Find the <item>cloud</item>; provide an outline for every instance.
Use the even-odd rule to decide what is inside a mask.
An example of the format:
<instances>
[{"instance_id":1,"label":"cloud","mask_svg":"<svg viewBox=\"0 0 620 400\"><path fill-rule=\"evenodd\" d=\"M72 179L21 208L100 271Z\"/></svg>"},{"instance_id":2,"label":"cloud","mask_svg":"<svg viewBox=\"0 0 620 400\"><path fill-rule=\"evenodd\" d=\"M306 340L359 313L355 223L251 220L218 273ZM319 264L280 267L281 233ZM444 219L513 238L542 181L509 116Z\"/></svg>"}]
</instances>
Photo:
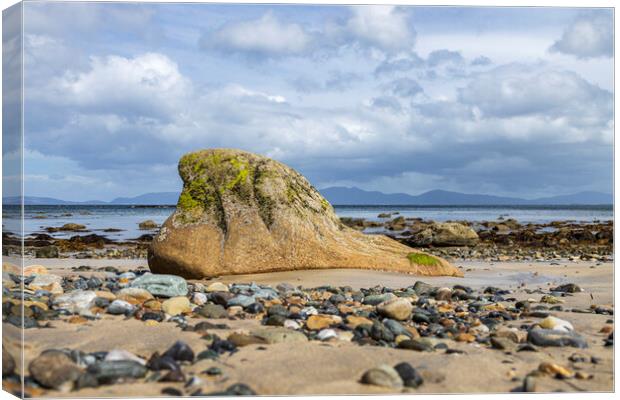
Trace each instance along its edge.
<instances>
[{"instance_id":1,"label":"cloud","mask_svg":"<svg viewBox=\"0 0 620 400\"><path fill-rule=\"evenodd\" d=\"M49 85L42 89L35 89L36 94L56 104L75 107L85 112L95 111L99 113L113 113L129 118L140 117L158 119L171 119L171 114L178 111L178 100L190 95L191 88L187 79L180 74L177 64L161 53L147 53L131 58L118 56L92 57L87 71L68 71L60 77L52 79Z\"/></svg>"},{"instance_id":2,"label":"cloud","mask_svg":"<svg viewBox=\"0 0 620 400\"><path fill-rule=\"evenodd\" d=\"M400 78L392 81L385 85L384 86L387 90L398 96L403 97L413 97L420 93L424 93L423 89L417 81L409 78Z\"/></svg>"},{"instance_id":3,"label":"cloud","mask_svg":"<svg viewBox=\"0 0 620 400\"><path fill-rule=\"evenodd\" d=\"M613 14L608 10L602 10L583 14L576 18L564 31L562 35L548 50L552 52L562 53L572 55L582 59L601 57L613 57L613 42L614 38L613 27Z\"/></svg>"},{"instance_id":4,"label":"cloud","mask_svg":"<svg viewBox=\"0 0 620 400\"><path fill-rule=\"evenodd\" d=\"M476 107L486 117L508 118L518 116L544 115L548 122L566 120L583 127L597 127L603 129L613 116L613 95L609 92L589 83L573 72L544 67L540 67L516 64L496 68L480 75L465 87L459 90L459 100L464 104Z\"/></svg>"},{"instance_id":5,"label":"cloud","mask_svg":"<svg viewBox=\"0 0 620 400\"><path fill-rule=\"evenodd\" d=\"M470 64L473 66L485 66L490 65L492 64L492 60L488 57L484 56L479 56L472 60Z\"/></svg>"},{"instance_id":6,"label":"cloud","mask_svg":"<svg viewBox=\"0 0 620 400\"><path fill-rule=\"evenodd\" d=\"M270 56L293 55L303 53L309 46L313 38L298 24L282 22L269 11L258 19L228 23L218 30L204 35L200 40L199 44L204 49L213 49L225 52L236 52L253 54L261 56Z\"/></svg>"},{"instance_id":7,"label":"cloud","mask_svg":"<svg viewBox=\"0 0 620 400\"><path fill-rule=\"evenodd\" d=\"M427 62L429 66L433 67L445 64L463 64L464 60L463 56L457 51L452 51L445 49L440 49L442 50L437 50L430 53L427 59Z\"/></svg>"},{"instance_id":8,"label":"cloud","mask_svg":"<svg viewBox=\"0 0 620 400\"><path fill-rule=\"evenodd\" d=\"M371 6L358 6L352 7L352 15L346 25L348 32L354 36L359 41L386 51L390 51L407 50L412 49L415 43L416 32L410 25L407 15L403 9L392 6L376 5Z\"/></svg>"}]
</instances>

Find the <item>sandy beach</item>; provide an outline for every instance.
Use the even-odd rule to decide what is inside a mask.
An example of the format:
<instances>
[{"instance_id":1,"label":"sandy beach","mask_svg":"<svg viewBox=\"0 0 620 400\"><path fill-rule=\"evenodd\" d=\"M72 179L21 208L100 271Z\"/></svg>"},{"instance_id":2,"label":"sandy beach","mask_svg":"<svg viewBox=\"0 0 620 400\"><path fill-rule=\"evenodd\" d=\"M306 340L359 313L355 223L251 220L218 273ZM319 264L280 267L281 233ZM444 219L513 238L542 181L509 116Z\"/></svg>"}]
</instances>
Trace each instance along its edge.
<instances>
[{"instance_id":1,"label":"sandy beach","mask_svg":"<svg viewBox=\"0 0 620 400\"><path fill-rule=\"evenodd\" d=\"M464 278L442 277L420 277L392 272L347 270L303 271L226 276L199 282L206 285L215 281L227 284L253 282L274 287L283 282L309 289L324 285L349 286L355 290L379 285L395 289L409 287L419 280L437 287L466 286L478 291L490 286L510 290L508 297L518 300L539 299L551 287L567 283L577 283L584 291L561 296L562 311L550 311L551 315L571 323L575 331L586 339L588 347L584 349L569 347L536 347L535 351L499 350L484 344L460 342L450 339L432 339L435 345L442 342L455 351L418 352L405 349L365 345L339 340L247 345L214 359L203 359L182 368L186 376L200 376L200 390L204 393L223 391L233 383L244 383L259 395L390 393L412 392L429 393L466 393L522 391L524 377L546 362L562 365L585 379L560 379L544 374L536 377L536 391L613 391L613 346L603 346L608 334L599 332L614 318L610 315L574 312L570 310L589 310L593 305L613 305L613 263L575 262L554 263L544 262L462 262L454 264L466 274ZM134 318L104 314L97 319L71 324L66 316L49 322L50 328L25 329L25 362L26 366L44 350L68 348L90 352L124 349L147 360L154 351L162 352L178 340L185 341L197 354L208 347L203 332L184 331L173 322L163 322L152 326ZM187 394L187 382L152 382L139 380L72 391L30 389L33 396L73 397L157 396L172 388ZM394 389L360 383L360 379L366 370L383 364L394 365L403 361L411 364L424 377L424 384L415 389ZM85 265L93 267L114 266L123 271L146 266L146 260L109 260L31 259L24 263L44 265L52 275L70 276L79 274L70 268ZM233 332L246 333L261 327L261 319L255 317L208 319L213 324L225 324L225 329L208 329L225 339ZM19 343L20 331L17 327L3 323L5 346L10 349ZM539 322L540 318L527 317L504 324L517 328ZM216 366L222 371L221 375L207 376L200 372ZM187 321L192 325L207 319L192 314ZM103 276L102 272L79 271L82 276Z\"/></svg>"}]
</instances>

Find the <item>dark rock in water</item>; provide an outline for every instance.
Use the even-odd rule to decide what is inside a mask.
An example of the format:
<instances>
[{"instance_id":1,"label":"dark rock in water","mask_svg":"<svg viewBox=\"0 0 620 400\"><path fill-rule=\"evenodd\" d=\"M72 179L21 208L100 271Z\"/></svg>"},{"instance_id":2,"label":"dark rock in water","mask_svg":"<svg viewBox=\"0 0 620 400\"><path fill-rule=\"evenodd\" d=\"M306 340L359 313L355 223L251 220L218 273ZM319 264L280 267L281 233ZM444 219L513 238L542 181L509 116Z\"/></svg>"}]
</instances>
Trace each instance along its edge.
<instances>
[{"instance_id":1,"label":"dark rock in water","mask_svg":"<svg viewBox=\"0 0 620 400\"><path fill-rule=\"evenodd\" d=\"M58 350L49 350L44 352L32 361L29 365L28 369L32 378L42 386L48 388L58 389L67 385L73 386L73 383L78 380L82 373L82 369L78 367L66 353Z\"/></svg>"},{"instance_id":2,"label":"dark rock in water","mask_svg":"<svg viewBox=\"0 0 620 400\"><path fill-rule=\"evenodd\" d=\"M567 283L554 288L551 288L550 291L555 292L574 293L581 292L582 290L579 286L573 283Z\"/></svg>"},{"instance_id":3,"label":"dark rock in water","mask_svg":"<svg viewBox=\"0 0 620 400\"><path fill-rule=\"evenodd\" d=\"M258 395L250 387L241 383L237 383L232 385L222 392L213 392L206 395L208 396L253 396Z\"/></svg>"},{"instance_id":4,"label":"dark rock in water","mask_svg":"<svg viewBox=\"0 0 620 400\"><path fill-rule=\"evenodd\" d=\"M195 356L193 350L185 343L181 341L177 341L162 355L165 357L169 357L177 361L184 361L193 362Z\"/></svg>"},{"instance_id":5,"label":"dark rock in water","mask_svg":"<svg viewBox=\"0 0 620 400\"><path fill-rule=\"evenodd\" d=\"M3 344L2 349L2 376L8 376L13 374L15 370L16 363L13 357L9 352Z\"/></svg>"},{"instance_id":6,"label":"dark rock in water","mask_svg":"<svg viewBox=\"0 0 620 400\"><path fill-rule=\"evenodd\" d=\"M93 364L87 368L87 372L95 376L95 377L100 384L106 384L113 383L121 379L132 379L141 378L145 376L147 372L147 368L138 362L130 360L118 360L114 361L104 361Z\"/></svg>"},{"instance_id":7,"label":"dark rock in water","mask_svg":"<svg viewBox=\"0 0 620 400\"><path fill-rule=\"evenodd\" d=\"M419 351L434 351L432 344L427 339L419 338L418 339L404 340L398 343L398 348Z\"/></svg>"},{"instance_id":8,"label":"dark rock in water","mask_svg":"<svg viewBox=\"0 0 620 400\"><path fill-rule=\"evenodd\" d=\"M222 318L226 318L228 315L225 308L223 306L215 304L205 304L196 310L196 313L204 317L209 318L217 319Z\"/></svg>"},{"instance_id":9,"label":"dark rock in water","mask_svg":"<svg viewBox=\"0 0 620 400\"><path fill-rule=\"evenodd\" d=\"M403 382L406 387L416 388L420 386L423 382L422 376L418 373L416 369L412 367L409 363L404 362L397 364L394 368L398 373Z\"/></svg>"},{"instance_id":10,"label":"dark rock in water","mask_svg":"<svg viewBox=\"0 0 620 400\"><path fill-rule=\"evenodd\" d=\"M179 276L174 275L156 274L145 274L135 279L131 284L131 287L141 288L146 290L155 296L170 297L185 296L188 291L187 283L185 279Z\"/></svg>"},{"instance_id":11,"label":"dark rock in water","mask_svg":"<svg viewBox=\"0 0 620 400\"><path fill-rule=\"evenodd\" d=\"M583 337L572 331L568 332L555 330L537 328L533 328L528 332L527 341L536 345L545 347L549 346L560 347L564 347L568 346L580 348L587 348L587 343Z\"/></svg>"}]
</instances>

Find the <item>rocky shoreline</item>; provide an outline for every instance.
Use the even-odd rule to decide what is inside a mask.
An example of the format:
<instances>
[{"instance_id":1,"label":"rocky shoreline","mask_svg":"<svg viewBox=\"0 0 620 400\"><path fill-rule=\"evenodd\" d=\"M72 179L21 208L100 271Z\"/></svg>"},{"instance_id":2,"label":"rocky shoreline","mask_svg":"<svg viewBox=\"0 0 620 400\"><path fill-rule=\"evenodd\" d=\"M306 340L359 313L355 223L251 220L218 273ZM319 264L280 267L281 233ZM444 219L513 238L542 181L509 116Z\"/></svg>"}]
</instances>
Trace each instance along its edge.
<instances>
[{"instance_id":1,"label":"rocky shoreline","mask_svg":"<svg viewBox=\"0 0 620 400\"><path fill-rule=\"evenodd\" d=\"M336 355L382 351L361 364L362 371L350 371L345 357L337 373L346 375L340 389L354 393L440 391L447 384L460 385L450 373L460 359L498 359L509 369L501 379L505 391L612 390L609 372L613 364L613 304L592 302L594 289L585 290L573 283L505 287L487 286L474 287L464 284L437 285L408 277L409 285L398 287L379 286L355 288L351 286L233 283L220 279L205 281L189 281L177 276L152 274L144 268L130 270L108 267L79 266L68 270L56 270L37 265L26 268L22 276L14 265L3 264L3 326L8 338L3 345L3 388L18 395L20 376L16 350L9 345L24 317L25 339L29 344L24 367L27 396L58 396L127 395L133 386L142 388L144 395L234 395L312 393L310 389L279 388L276 379L264 385L244 373L244 359L286 349L293 358L299 349ZM149 348L128 344L129 339L109 343L101 331L112 325L117 332L119 327L151 336ZM495 390L483 376L473 377L479 391ZM439 360L444 360L439 367L428 367ZM302 371L287 371L294 375Z\"/></svg>"},{"instance_id":2,"label":"rocky shoreline","mask_svg":"<svg viewBox=\"0 0 620 400\"><path fill-rule=\"evenodd\" d=\"M605 262L613 260L613 221L584 223L572 221L559 221L537 224L532 223L522 224L512 219L480 222L460 221L442 223L414 218L400 217L396 214L380 214L380 221L346 218L340 218L345 225L368 234L384 234L407 245L450 260L513 261L575 261L580 260ZM41 258L119 259L146 259L149 245L157 233L159 227L151 221L143 221L145 234L131 240L117 241L107 238L105 230L101 234L87 231L83 225L74 224L27 236L24 241L25 256ZM20 254L20 239L9 232L3 232L3 256ZM54 232L76 232L70 238L56 238ZM114 232L115 228L108 228L108 232Z\"/></svg>"}]
</instances>

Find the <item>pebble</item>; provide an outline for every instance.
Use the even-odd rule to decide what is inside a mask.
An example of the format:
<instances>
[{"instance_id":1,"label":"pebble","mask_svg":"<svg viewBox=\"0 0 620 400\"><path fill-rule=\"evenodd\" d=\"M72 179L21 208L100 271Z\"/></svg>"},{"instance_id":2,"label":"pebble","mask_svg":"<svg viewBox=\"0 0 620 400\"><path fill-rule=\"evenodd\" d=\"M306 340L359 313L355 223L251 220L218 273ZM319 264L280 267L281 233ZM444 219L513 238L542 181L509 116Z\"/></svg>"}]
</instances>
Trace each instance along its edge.
<instances>
[{"instance_id":1,"label":"pebble","mask_svg":"<svg viewBox=\"0 0 620 400\"><path fill-rule=\"evenodd\" d=\"M523 382L522 389L523 392L536 392L536 381L534 377L530 376L526 376Z\"/></svg>"},{"instance_id":2,"label":"pebble","mask_svg":"<svg viewBox=\"0 0 620 400\"><path fill-rule=\"evenodd\" d=\"M550 362L542 362L537 369L541 372L553 375L553 376L558 377L564 379L569 378L573 376L573 372L566 368L558 364Z\"/></svg>"},{"instance_id":3,"label":"pebble","mask_svg":"<svg viewBox=\"0 0 620 400\"><path fill-rule=\"evenodd\" d=\"M549 346L562 347L568 346L572 347L583 348L587 348L587 343L583 337L572 331L568 332L537 328L534 328L529 331L527 339L532 344L545 347Z\"/></svg>"},{"instance_id":4,"label":"pebble","mask_svg":"<svg viewBox=\"0 0 620 400\"><path fill-rule=\"evenodd\" d=\"M199 306L204 304L208 302L207 296L203 293L197 292L193 294L192 298L192 302L197 305L199 305Z\"/></svg>"},{"instance_id":5,"label":"pebble","mask_svg":"<svg viewBox=\"0 0 620 400\"><path fill-rule=\"evenodd\" d=\"M188 288L186 280L180 276L172 275L147 273L137 278L131 283L131 287L145 289L153 295L163 297L170 297L185 296L188 292Z\"/></svg>"},{"instance_id":6,"label":"pebble","mask_svg":"<svg viewBox=\"0 0 620 400\"><path fill-rule=\"evenodd\" d=\"M422 385L424 381L422 377L415 368L413 368L409 363L404 362L397 364L394 368L400 377L403 382L404 386L412 388L417 388Z\"/></svg>"},{"instance_id":7,"label":"pebble","mask_svg":"<svg viewBox=\"0 0 620 400\"><path fill-rule=\"evenodd\" d=\"M399 389L403 387L404 383L399 374L395 369L388 365L381 365L366 371L361 378L361 382L365 384L369 384L388 388Z\"/></svg>"},{"instance_id":8,"label":"pebble","mask_svg":"<svg viewBox=\"0 0 620 400\"><path fill-rule=\"evenodd\" d=\"M227 285L220 282L214 282L210 284L205 288L205 291L209 293L214 292L229 292L229 289Z\"/></svg>"},{"instance_id":9,"label":"pebble","mask_svg":"<svg viewBox=\"0 0 620 400\"><path fill-rule=\"evenodd\" d=\"M42 265L31 265L23 268L23 272L22 275L27 277L29 277L27 276L48 274L48 272L47 268Z\"/></svg>"},{"instance_id":10,"label":"pebble","mask_svg":"<svg viewBox=\"0 0 620 400\"><path fill-rule=\"evenodd\" d=\"M197 309L197 313L203 317L216 319L225 318L229 316L226 310L223 306L214 304L206 304Z\"/></svg>"},{"instance_id":11,"label":"pebble","mask_svg":"<svg viewBox=\"0 0 620 400\"><path fill-rule=\"evenodd\" d=\"M193 362L195 357L193 351L190 346L185 343L181 341L177 341L162 355L165 357L169 357L177 361L184 361Z\"/></svg>"},{"instance_id":12,"label":"pebble","mask_svg":"<svg viewBox=\"0 0 620 400\"><path fill-rule=\"evenodd\" d=\"M108 384L113 383L120 379L130 379L141 378L145 376L147 372L147 368L145 366L138 362L130 360L118 360L116 361L102 361L88 366L87 372L95 377L100 384Z\"/></svg>"},{"instance_id":13,"label":"pebble","mask_svg":"<svg viewBox=\"0 0 620 400\"><path fill-rule=\"evenodd\" d=\"M103 361L118 361L122 360L133 361L141 364L146 366L146 360L139 357L128 351L120 349L115 349L108 352L105 357Z\"/></svg>"},{"instance_id":14,"label":"pebble","mask_svg":"<svg viewBox=\"0 0 620 400\"><path fill-rule=\"evenodd\" d=\"M567 321L552 316L548 316L543 320L539 324L542 328L547 329L562 331L566 332L573 331L574 329L571 323Z\"/></svg>"},{"instance_id":15,"label":"pebble","mask_svg":"<svg viewBox=\"0 0 620 400\"><path fill-rule=\"evenodd\" d=\"M191 312L190 302L188 298L180 296L178 297L173 297L166 300L161 305L162 309L166 314L174 316L182 314Z\"/></svg>"},{"instance_id":16,"label":"pebble","mask_svg":"<svg viewBox=\"0 0 620 400\"><path fill-rule=\"evenodd\" d=\"M106 311L110 314L117 315L126 315L130 313L134 310L134 306L128 302L123 300L119 300L117 299L110 303Z\"/></svg>"},{"instance_id":17,"label":"pebble","mask_svg":"<svg viewBox=\"0 0 620 400\"><path fill-rule=\"evenodd\" d=\"M583 291L579 286L573 283L567 283L554 288L551 288L550 291L554 292L575 293Z\"/></svg>"},{"instance_id":18,"label":"pebble","mask_svg":"<svg viewBox=\"0 0 620 400\"><path fill-rule=\"evenodd\" d=\"M392 298L381 303L377 305L377 310L380 314L392 319L399 320L406 320L410 316L413 309L413 306L409 300L405 298Z\"/></svg>"},{"instance_id":19,"label":"pebble","mask_svg":"<svg viewBox=\"0 0 620 400\"><path fill-rule=\"evenodd\" d=\"M363 303L365 304L372 305L377 305L386 301L392 299L396 297L393 293L384 293L386 294L365 296L364 299Z\"/></svg>"},{"instance_id":20,"label":"pebble","mask_svg":"<svg viewBox=\"0 0 620 400\"><path fill-rule=\"evenodd\" d=\"M150 292L145 289L141 288L124 288L116 293L116 298L122 300L126 301L133 304L140 304L145 302L154 298Z\"/></svg>"},{"instance_id":21,"label":"pebble","mask_svg":"<svg viewBox=\"0 0 620 400\"><path fill-rule=\"evenodd\" d=\"M333 329L323 329L318 333L317 338L322 341L325 341L334 338L338 338L338 333Z\"/></svg>"},{"instance_id":22,"label":"pebble","mask_svg":"<svg viewBox=\"0 0 620 400\"><path fill-rule=\"evenodd\" d=\"M80 376L82 372L78 365L74 363L70 356L64 352L57 350L49 350L42 353L36 358L30 362L28 369L31 377L43 387L57 389L62 391L66 391L71 389L74 383Z\"/></svg>"},{"instance_id":23,"label":"pebble","mask_svg":"<svg viewBox=\"0 0 620 400\"><path fill-rule=\"evenodd\" d=\"M335 324L340 322L335 316L329 315L311 315L306 322L307 329L315 331L321 330Z\"/></svg>"},{"instance_id":24,"label":"pebble","mask_svg":"<svg viewBox=\"0 0 620 400\"><path fill-rule=\"evenodd\" d=\"M90 291L76 290L76 291L56 297L53 303L56 308L63 309L75 314L89 314L94 301L97 296L94 291Z\"/></svg>"},{"instance_id":25,"label":"pebble","mask_svg":"<svg viewBox=\"0 0 620 400\"><path fill-rule=\"evenodd\" d=\"M248 306L254 303L256 300L253 296L239 295L238 295L228 300L227 305L228 307L233 306L247 307Z\"/></svg>"},{"instance_id":26,"label":"pebble","mask_svg":"<svg viewBox=\"0 0 620 400\"><path fill-rule=\"evenodd\" d=\"M415 338L417 339L405 340L401 341L398 345L398 348L419 351L426 351L430 352L435 350L432 344L428 339L422 338Z\"/></svg>"}]
</instances>

